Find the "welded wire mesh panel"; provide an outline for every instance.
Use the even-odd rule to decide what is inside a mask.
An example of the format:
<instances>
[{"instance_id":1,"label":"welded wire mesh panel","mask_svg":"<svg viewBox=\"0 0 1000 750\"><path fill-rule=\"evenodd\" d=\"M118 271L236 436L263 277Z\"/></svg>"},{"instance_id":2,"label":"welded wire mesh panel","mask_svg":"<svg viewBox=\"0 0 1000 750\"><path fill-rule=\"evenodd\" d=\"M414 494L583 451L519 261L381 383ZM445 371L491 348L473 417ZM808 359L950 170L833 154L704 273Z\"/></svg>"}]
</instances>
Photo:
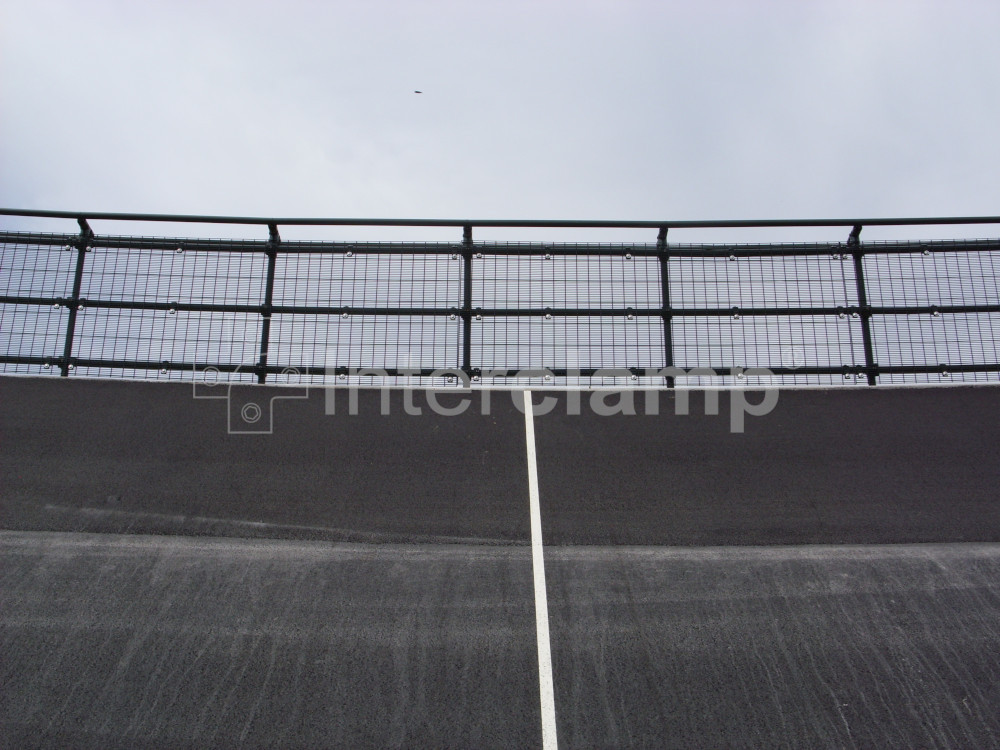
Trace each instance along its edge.
<instances>
[{"instance_id":1,"label":"welded wire mesh panel","mask_svg":"<svg viewBox=\"0 0 1000 750\"><path fill-rule=\"evenodd\" d=\"M15 242L0 244L0 295L11 297L34 297L65 298L71 294L77 254L76 248L63 244L45 245ZM0 305L0 356L55 359L62 355L67 323L65 306L53 307L54 303L33 305L4 303ZM58 371L40 364L5 362L0 364L1 372L46 374Z\"/></svg>"},{"instance_id":2,"label":"welded wire mesh panel","mask_svg":"<svg viewBox=\"0 0 1000 750\"><path fill-rule=\"evenodd\" d=\"M874 254L864 257L865 279L869 303L876 306L971 305L1000 304L1000 251L969 252L965 251L939 252L948 243L928 243L927 248L920 253Z\"/></svg>"},{"instance_id":3,"label":"welded wire mesh panel","mask_svg":"<svg viewBox=\"0 0 1000 750\"><path fill-rule=\"evenodd\" d=\"M39 357L54 360L63 354L68 313L64 306L2 304L0 308L0 356L21 357ZM55 371L51 367L45 368L44 363L36 364L6 362L0 365L0 371L6 372L43 374Z\"/></svg>"},{"instance_id":4,"label":"welded wire mesh panel","mask_svg":"<svg viewBox=\"0 0 1000 750\"><path fill-rule=\"evenodd\" d=\"M620 256L593 256L548 254L528 255L483 255L473 259L473 307L492 308L656 308L661 306L660 264L656 257L626 257L624 253Z\"/></svg>"},{"instance_id":5,"label":"welded wire mesh panel","mask_svg":"<svg viewBox=\"0 0 1000 750\"><path fill-rule=\"evenodd\" d=\"M419 255L356 253L346 250L332 254L300 253L279 256L276 265L273 304L279 305L342 307L398 307L457 308L462 304L462 260L452 254L423 254Z\"/></svg>"},{"instance_id":6,"label":"welded wire mesh panel","mask_svg":"<svg viewBox=\"0 0 1000 750\"><path fill-rule=\"evenodd\" d=\"M949 365L980 365L1000 363L1000 313L962 314L941 313L916 315L874 315L871 322L875 358L880 366L942 366L947 370ZM882 383L924 382L993 381L1000 380L1000 372L978 372L966 373L949 370L947 374L931 373L883 374L878 377Z\"/></svg>"},{"instance_id":7,"label":"welded wire mesh panel","mask_svg":"<svg viewBox=\"0 0 1000 750\"><path fill-rule=\"evenodd\" d=\"M755 316L695 317L676 318L673 322L674 361L677 367L687 371L697 368L721 373L736 368L796 369L809 367L838 368L864 366L865 358L859 320L850 317L828 316ZM769 381L779 383L841 384L842 375L798 374L774 375ZM715 378L699 375L693 378L692 384L731 382L731 377Z\"/></svg>"},{"instance_id":8,"label":"welded wire mesh panel","mask_svg":"<svg viewBox=\"0 0 1000 750\"><path fill-rule=\"evenodd\" d=\"M669 259L670 301L672 306L682 308L781 307L833 307L857 304L856 284L851 259L839 255L749 257L733 255L722 257L677 257Z\"/></svg>"},{"instance_id":9,"label":"welded wire mesh panel","mask_svg":"<svg viewBox=\"0 0 1000 750\"><path fill-rule=\"evenodd\" d=\"M955 243L931 242L918 253L869 254L864 260L866 286L870 303L875 306L946 307L956 305L1000 305L1000 250L987 250L975 252L948 250ZM998 360L998 348L995 336L1000 330L997 313L953 313L933 311L900 315L874 315L871 321L874 356L879 366L938 366L944 369L958 364L971 365L995 364ZM878 377L881 383L930 382L996 381L999 375L994 372L958 372L950 370L946 373L883 373Z\"/></svg>"},{"instance_id":10,"label":"welded wire mesh panel","mask_svg":"<svg viewBox=\"0 0 1000 750\"><path fill-rule=\"evenodd\" d=\"M303 315L297 314L277 314L272 317L269 363L277 367L314 367L327 369L325 379L333 380L337 368L388 370L403 369L412 370L454 368L458 366L462 332L461 322L448 316ZM309 382L322 382L324 377L309 377Z\"/></svg>"},{"instance_id":11,"label":"welded wire mesh panel","mask_svg":"<svg viewBox=\"0 0 1000 750\"><path fill-rule=\"evenodd\" d=\"M86 256L81 296L89 300L96 299L145 302L211 303L237 305L260 305L263 301L267 259L263 253L147 249L126 246L127 238L118 238L124 244L119 247L95 247Z\"/></svg>"},{"instance_id":12,"label":"welded wire mesh panel","mask_svg":"<svg viewBox=\"0 0 1000 750\"><path fill-rule=\"evenodd\" d=\"M486 371L497 370L513 373L523 370L613 368L658 368L664 365L664 334L661 318L636 318L629 320L624 316L575 316L571 317L495 317L472 322L472 359Z\"/></svg>"},{"instance_id":13,"label":"welded wire mesh panel","mask_svg":"<svg viewBox=\"0 0 1000 750\"><path fill-rule=\"evenodd\" d=\"M79 367L79 373L106 376L124 375L162 379L190 379L196 366L200 368L208 364L242 365L247 371L252 368L259 355L260 322L257 314L223 312L143 310L86 308L78 312L73 357L84 360L116 360L190 365L181 370L169 369L165 372L154 366L148 369L113 367Z\"/></svg>"},{"instance_id":14,"label":"welded wire mesh panel","mask_svg":"<svg viewBox=\"0 0 1000 750\"><path fill-rule=\"evenodd\" d=\"M191 378L197 368L219 366L224 380L432 385L454 383L454 377L429 378L428 371L460 368L484 384L660 385L663 378L646 374L669 366L703 372L676 376L676 385L830 384L998 380L1000 365L996 337L1000 303L1000 249L996 240L834 245L692 245L488 243L290 243L283 246L274 232L271 242L1 233L0 252L0 367L5 372L52 372L146 378ZM735 369L781 370L771 377L748 375L735 384ZM619 374L574 376L576 370L616 370ZM558 370L555 376L515 376L516 372ZM855 251L861 252L863 279L856 276ZM868 309L860 308L858 286L865 288ZM862 341L869 332L873 350L868 358ZM80 294L74 297L73 282L80 268ZM949 306L974 306L987 309L949 310ZM92 245L81 257L77 243ZM63 357L72 336L71 360ZM962 366L985 370L963 374ZM262 352L263 331L271 333ZM273 260L273 288L267 281Z\"/></svg>"},{"instance_id":15,"label":"welded wire mesh panel","mask_svg":"<svg viewBox=\"0 0 1000 750\"><path fill-rule=\"evenodd\" d=\"M29 243L5 243L0 246L0 294L14 296L66 297L71 294L78 252L75 247L64 243L51 245L44 245Z\"/></svg>"}]
</instances>

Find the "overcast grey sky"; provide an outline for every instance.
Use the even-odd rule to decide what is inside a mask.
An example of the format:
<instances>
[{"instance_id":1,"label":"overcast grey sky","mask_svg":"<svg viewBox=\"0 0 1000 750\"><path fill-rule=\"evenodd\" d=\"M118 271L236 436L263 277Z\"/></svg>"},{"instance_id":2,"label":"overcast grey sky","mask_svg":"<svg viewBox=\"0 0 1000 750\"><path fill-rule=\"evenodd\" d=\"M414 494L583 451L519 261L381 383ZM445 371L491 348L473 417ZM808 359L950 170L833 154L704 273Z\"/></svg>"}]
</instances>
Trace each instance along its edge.
<instances>
[{"instance_id":1,"label":"overcast grey sky","mask_svg":"<svg viewBox=\"0 0 1000 750\"><path fill-rule=\"evenodd\" d=\"M454 218L709 219L1000 214L1000 3L994 2L670 2L239 2L137 2L3 0L0 129L0 203L8 207L199 214ZM993 227L970 232L975 236L996 235Z\"/></svg>"}]
</instances>

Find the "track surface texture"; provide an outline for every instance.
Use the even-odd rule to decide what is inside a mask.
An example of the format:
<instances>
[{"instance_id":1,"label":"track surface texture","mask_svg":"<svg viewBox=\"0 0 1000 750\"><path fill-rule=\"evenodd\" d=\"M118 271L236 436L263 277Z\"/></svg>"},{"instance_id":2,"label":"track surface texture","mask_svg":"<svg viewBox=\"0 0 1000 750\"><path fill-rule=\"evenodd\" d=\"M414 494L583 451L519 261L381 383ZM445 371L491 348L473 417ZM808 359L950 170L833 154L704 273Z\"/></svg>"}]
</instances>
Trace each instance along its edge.
<instances>
[{"instance_id":1,"label":"track surface texture","mask_svg":"<svg viewBox=\"0 0 1000 750\"><path fill-rule=\"evenodd\" d=\"M532 747L543 743L524 416L510 394L473 394L470 408L458 417L433 414L424 395L389 392L389 415L381 415L379 391L361 391L358 414L348 414L346 393L321 391L249 386L230 389L230 399L194 399L191 385L4 377L0 383L0 741L3 747ZM690 393L689 414L676 414L676 394L658 393L659 414L646 413L645 395L635 393L636 415L597 416L590 407L591 394L534 393L534 429L558 747L1000 747L1000 389L988 387L783 391L770 414L746 417L743 433L731 433L730 395L721 393L719 414L706 414L704 393ZM260 404L271 434L228 434L246 403Z\"/></svg>"}]
</instances>

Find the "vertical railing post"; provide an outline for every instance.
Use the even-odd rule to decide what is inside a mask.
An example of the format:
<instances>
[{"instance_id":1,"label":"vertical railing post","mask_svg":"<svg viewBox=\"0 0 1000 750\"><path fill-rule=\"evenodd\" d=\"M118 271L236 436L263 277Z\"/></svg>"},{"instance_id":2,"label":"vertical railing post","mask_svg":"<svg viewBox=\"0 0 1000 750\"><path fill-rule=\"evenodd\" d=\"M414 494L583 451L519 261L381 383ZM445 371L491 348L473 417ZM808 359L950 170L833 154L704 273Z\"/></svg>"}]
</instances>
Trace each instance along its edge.
<instances>
[{"instance_id":1,"label":"vertical railing post","mask_svg":"<svg viewBox=\"0 0 1000 750\"><path fill-rule=\"evenodd\" d=\"M281 241L277 225L272 223L268 225L269 229L269 238L266 251L268 262L265 287L264 300L259 311L262 317L261 331L260 354L256 369L258 384L266 383L270 331L271 323L274 279L277 253Z\"/></svg>"},{"instance_id":2,"label":"vertical railing post","mask_svg":"<svg viewBox=\"0 0 1000 750\"><path fill-rule=\"evenodd\" d=\"M848 245L853 259L862 331L862 335L865 359L865 369L868 384L872 386L877 385L877 365L874 360L874 356L870 323L871 313L867 298L863 264L863 252L860 240L862 225L854 225L848 239Z\"/></svg>"},{"instance_id":3,"label":"vertical railing post","mask_svg":"<svg viewBox=\"0 0 1000 750\"><path fill-rule=\"evenodd\" d=\"M461 369L471 380L473 373L471 363L472 307L472 270L473 248L472 225L464 225L463 230L462 252L463 264L463 293L461 313L463 325L463 337L461 359Z\"/></svg>"},{"instance_id":4,"label":"vertical railing post","mask_svg":"<svg viewBox=\"0 0 1000 750\"><path fill-rule=\"evenodd\" d=\"M94 233L85 218L81 217L77 220L80 227L80 233L76 245L78 253L72 290L68 305L69 310L63 355L60 367L62 377L67 377L70 371L74 366L72 362L72 351L75 333L75 328L78 309L82 306L80 295L86 255L89 250L89 246L94 237Z\"/></svg>"},{"instance_id":5,"label":"vertical railing post","mask_svg":"<svg viewBox=\"0 0 1000 750\"><path fill-rule=\"evenodd\" d=\"M669 261L667 239L668 227L663 226L659 228L657 239L657 247L660 269L662 296L662 314L664 337L664 368L672 368L674 364L672 346L672 315L669 290ZM675 383L674 376L667 376L667 388L673 388Z\"/></svg>"}]
</instances>

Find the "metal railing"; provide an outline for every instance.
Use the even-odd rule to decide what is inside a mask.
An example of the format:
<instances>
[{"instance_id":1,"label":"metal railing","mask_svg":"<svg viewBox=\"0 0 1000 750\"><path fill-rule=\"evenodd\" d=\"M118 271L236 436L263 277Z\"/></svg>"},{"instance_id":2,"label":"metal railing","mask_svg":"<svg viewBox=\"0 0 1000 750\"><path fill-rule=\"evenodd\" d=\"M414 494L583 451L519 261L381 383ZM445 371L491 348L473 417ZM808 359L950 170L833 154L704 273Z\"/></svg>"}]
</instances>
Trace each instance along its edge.
<instances>
[{"instance_id":1,"label":"metal railing","mask_svg":"<svg viewBox=\"0 0 1000 750\"><path fill-rule=\"evenodd\" d=\"M672 222L321 219L78 213L0 209L0 215L77 220L80 231L69 234L0 231L0 371L178 379L209 369L224 378L263 382L370 380L581 383L634 382L653 385L890 383L1000 380L1000 290L1000 239L863 242L863 226L1000 224L1000 217ZM232 240L96 235L88 222L99 220L260 225L268 228L268 239ZM463 232L454 242L291 241L280 238L281 226L455 227ZM671 228L850 228L841 242L676 244L667 241ZM655 241L645 243L495 242L474 240L474 230L494 227L656 229Z\"/></svg>"}]
</instances>

